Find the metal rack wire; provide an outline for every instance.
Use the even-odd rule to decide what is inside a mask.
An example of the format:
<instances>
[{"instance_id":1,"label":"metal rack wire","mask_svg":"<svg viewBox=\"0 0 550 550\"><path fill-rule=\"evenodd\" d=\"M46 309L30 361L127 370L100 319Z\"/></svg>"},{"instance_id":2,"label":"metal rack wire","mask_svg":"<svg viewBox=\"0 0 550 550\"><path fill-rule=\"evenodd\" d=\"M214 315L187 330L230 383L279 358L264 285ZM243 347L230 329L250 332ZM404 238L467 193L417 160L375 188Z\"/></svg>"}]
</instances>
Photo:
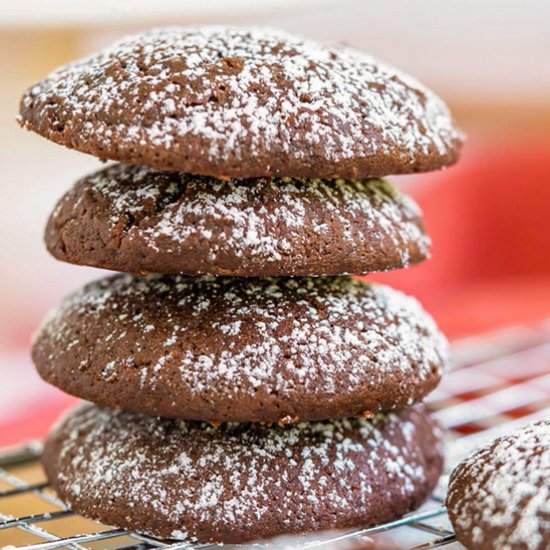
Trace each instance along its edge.
<instances>
[{"instance_id":1,"label":"metal rack wire","mask_svg":"<svg viewBox=\"0 0 550 550\"><path fill-rule=\"evenodd\" d=\"M453 346L454 368L444 378L439 388L430 396L429 403L436 416L449 431L448 470L473 449L499 435L526 424L550 416L550 320L531 326L521 326L455 342ZM124 550L213 548L217 545L197 545L156 539L122 529L110 528L83 518L66 508L49 488L39 465L41 447L39 443L30 443L20 447L0 451L0 547L21 547L37 550L64 548L80 550L87 548L98 549L116 548ZM389 532L393 540L411 549L422 550L444 547L448 550L461 548L455 539L443 505L447 478L446 474L429 501L418 511L393 522L368 528L275 541L256 547L333 548L381 532Z\"/></svg>"}]
</instances>

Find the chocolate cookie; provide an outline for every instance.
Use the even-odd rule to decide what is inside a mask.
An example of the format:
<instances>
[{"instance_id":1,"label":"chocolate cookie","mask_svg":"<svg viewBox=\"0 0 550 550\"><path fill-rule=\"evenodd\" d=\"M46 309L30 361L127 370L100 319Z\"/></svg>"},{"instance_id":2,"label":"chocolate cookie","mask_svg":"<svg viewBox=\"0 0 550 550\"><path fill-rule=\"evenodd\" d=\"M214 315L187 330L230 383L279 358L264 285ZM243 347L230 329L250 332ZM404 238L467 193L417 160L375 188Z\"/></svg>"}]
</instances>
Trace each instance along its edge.
<instances>
[{"instance_id":1,"label":"chocolate cookie","mask_svg":"<svg viewBox=\"0 0 550 550\"><path fill-rule=\"evenodd\" d=\"M264 178L226 181L129 165L115 165L81 180L63 197L49 220L46 232L46 243L51 253L61 260L110 269L115 271L253 276L303 275L333 275L345 273L364 273L398 268L426 259L430 242L424 231L420 210L411 199L400 194L388 183L380 180L312 180Z\"/></svg>"},{"instance_id":2,"label":"chocolate cookie","mask_svg":"<svg viewBox=\"0 0 550 550\"><path fill-rule=\"evenodd\" d=\"M433 489L442 470L441 431L423 408L411 408L397 414L379 415L372 420L350 419L298 424L284 427L232 423L214 427L205 423L160 419L88 405L71 413L54 430L46 442L43 459L49 481L60 496L74 511L109 524L163 537L206 542L238 543L286 534L369 525L394 519L419 506Z\"/></svg>"},{"instance_id":3,"label":"chocolate cookie","mask_svg":"<svg viewBox=\"0 0 550 550\"><path fill-rule=\"evenodd\" d=\"M369 285L347 277L242 279L205 277L116 275L93 283L66 299L52 312L37 335L32 353L40 375L48 382L76 396L103 405L159 416L208 421L246 421L287 422L359 415L403 407L421 399L438 383L446 358L446 342L431 319L415 300L384 286Z\"/></svg>"},{"instance_id":4,"label":"chocolate cookie","mask_svg":"<svg viewBox=\"0 0 550 550\"><path fill-rule=\"evenodd\" d=\"M434 170L457 161L462 138L443 102L415 80L369 56L345 47L327 47L280 32L263 29L239 29L227 27L172 27L132 36L93 56L58 69L26 92L20 105L20 123L51 140L71 148L106 159L195 174L241 178L261 176L284 176L318 178L362 178Z\"/></svg>"},{"instance_id":5,"label":"chocolate cookie","mask_svg":"<svg viewBox=\"0 0 550 550\"><path fill-rule=\"evenodd\" d=\"M458 539L466 547L473 550L548 550L550 546L550 419L500 438L462 462L451 475L447 500L448 513Z\"/></svg>"}]
</instances>

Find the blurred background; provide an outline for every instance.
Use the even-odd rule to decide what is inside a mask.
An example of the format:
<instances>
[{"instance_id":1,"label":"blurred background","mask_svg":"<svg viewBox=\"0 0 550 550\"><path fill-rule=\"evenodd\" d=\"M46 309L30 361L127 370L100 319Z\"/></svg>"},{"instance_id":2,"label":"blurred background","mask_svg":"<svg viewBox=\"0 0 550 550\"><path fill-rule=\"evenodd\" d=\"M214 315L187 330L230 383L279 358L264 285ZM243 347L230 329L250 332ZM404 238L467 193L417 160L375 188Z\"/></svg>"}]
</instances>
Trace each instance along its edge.
<instances>
[{"instance_id":1,"label":"blurred background","mask_svg":"<svg viewBox=\"0 0 550 550\"><path fill-rule=\"evenodd\" d=\"M0 446L43 435L48 425L72 400L39 380L29 359L30 336L49 307L91 278L103 276L100 271L59 263L47 255L42 240L43 225L56 200L80 176L101 166L96 159L60 147L18 128L15 119L21 93L55 67L100 48L127 33L162 24L220 23L270 25L327 42L344 42L371 53L414 75L444 98L469 138L460 164L443 172L392 179L403 189L415 196L424 211L433 242L433 259L415 268L373 277L418 296L452 339L550 317L550 61L550 2L543 0L415 0L285 0L261 1L227 0L149 0L43 1L29 0L4 5L0 14L0 165L0 246L2 273L0 279Z\"/></svg>"}]
</instances>

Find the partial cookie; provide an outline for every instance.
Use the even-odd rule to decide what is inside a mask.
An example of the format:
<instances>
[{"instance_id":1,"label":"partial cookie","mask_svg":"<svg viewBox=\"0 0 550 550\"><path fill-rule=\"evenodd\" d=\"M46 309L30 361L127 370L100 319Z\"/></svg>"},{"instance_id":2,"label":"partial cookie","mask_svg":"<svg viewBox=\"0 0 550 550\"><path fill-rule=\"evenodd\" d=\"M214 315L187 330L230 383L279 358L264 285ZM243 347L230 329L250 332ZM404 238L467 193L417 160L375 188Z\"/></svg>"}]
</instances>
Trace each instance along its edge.
<instances>
[{"instance_id":1,"label":"partial cookie","mask_svg":"<svg viewBox=\"0 0 550 550\"><path fill-rule=\"evenodd\" d=\"M462 462L451 475L446 505L458 540L468 548L474 550L548 550L550 546L550 420L546 420L500 438Z\"/></svg>"},{"instance_id":2,"label":"partial cookie","mask_svg":"<svg viewBox=\"0 0 550 550\"><path fill-rule=\"evenodd\" d=\"M418 507L430 493L442 470L441 432L424 408L411 408L397 414L379 415L370 421L359 419L305 423L284 427L269 427L256 424L227 424L217 427L202 423L160 419L88 405L75 410L55 428L46 443L43 458L48 479L61 498L76 512L105 523L162 537L210 542L238 543L286 534L371 525L392 520Z\"/></svg>"},{"instance_id":3,"label":"partial cookie","mask_svg":"<svg viewBox=\"0 0 550 550\"><path fill-rule=\"evenodd\" d=\"M241 178L261 176L284 176L318 178L364 178L437 169L457 161L462 139L445 104L421 84L392 67L350 48L325 46L273 30L220 27L162 28L126 38L100 53L58 69L26 92L20 105L20 123L48 139L74 149L106 159L195 174Z\"/></svg>"},{"instance_id":4,"label":"partial cookie","mask_svg":"<svg viewBox=\"0 0 550 550\"><path fill-rule=\"evenodd\" d=\"M58 259L82 265L90 265L115 271L250 276L358 274L404 267L427 258L430 242L424 231L420 210L411 199L397 192L389 183L379 180L311 180L268 178L226 181L127 165L115 165L80 180L61 200L49 220L45 238L48 249Z\"/></svg>"},{"instance_id":5,"label":"partial cookie","mask_svg":"<svg viewBox=\"0 0 550 550\"><path fill-rule=\"evenodd\" d=\"M369 285L348 277L243 279L205 277L117 275L92 283L65 300L50 314L36 337L32 354L41 377L62 390L98 404L159 416L208 421L246 421L287 422L359 415L403 407L421 399L436 386L446 361L446 342L431 319L414 299L384 286Z\"/></svg>"}]
</instances>

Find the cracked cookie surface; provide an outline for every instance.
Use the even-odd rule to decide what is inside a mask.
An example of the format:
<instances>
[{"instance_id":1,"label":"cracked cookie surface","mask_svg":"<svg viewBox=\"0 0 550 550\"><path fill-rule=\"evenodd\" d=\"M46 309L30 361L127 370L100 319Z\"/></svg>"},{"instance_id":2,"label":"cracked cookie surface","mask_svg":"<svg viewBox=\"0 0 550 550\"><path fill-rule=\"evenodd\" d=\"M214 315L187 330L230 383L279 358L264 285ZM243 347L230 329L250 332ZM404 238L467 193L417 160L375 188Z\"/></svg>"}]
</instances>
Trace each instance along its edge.
<instances>
[{"instance_id":1,"label":"cracked cookie surface","mask_svg":"<svg viewBox=\"0 0 550 550\"><path fill-rule=\"evenodd\" d=\"M65 299L50 313L36 336L32 356L43 379L67 392L96 403L157 416L210 421L247 421L284 422L366 415L379 411L405 407L420 400L435 387L447 362L447 343L430 317L414 299L382 285L368 284L346 277L294 278L247 278L115 275L92 283Z\"/></svg>"},{"instance_id":2,"label":"cracked cookie surface","mask_svg":"<svg viewBox=\"0 0 550 550\"><path fill-rule=\"evenodd\" d=\"M58 259L78 264L134 273L146 272L246 276L292 276L358 274L399 268L419 262L428 256L430 241L425 233L420 210L412 199L400 193L390 183L380 180L318 180L291 178L254 178L224 181L218 179L119 164L107 168L82 179L60 200L47 225L45 238L48 249Z\"/></svg>"},{"instance_id":3,"label":"cracked cookie surface","mask_svg":"<svg viewBox=\"0 0 550 550\"><path fill-rule=\"evenodd\" d=\"M217 27L162 28L125 38L104 51L58 69L29 89L20 102L20 124L57 143L105 159L188 173L228 177L285 176L319 178L364 178L434 170L454 163L458 157L462 139L444 102L417 81L392 67L349 47L326 46L275 30Z\"/></svg>"},{"instance_id":4,"label":"cracked cookie surface","mask_svg":"<svg viewBox=\"0 0 550 550\"><path fill-rule=\"evenodd\" d=\"M376 415L372 420L350 419L305 423L282 427L269 427L256 424L225 424L215 427L204 423L167 420L87 405L69 414L54 428L45 445L43 460L50 483L73 511L109 524L158 536L203 542L239 543L281 535L376 524L392 520L418 507L431 492L441 472L443 459L441 430L422 405L401 412Z\"/></svg>"},{"instance_id":5,"label":"cracked cookie surface","mask_svg":"<svg viewBox=\"0 0 550 550\"><path fill-rule=\"evenodd\" d=\"M457 539L469 549L476 550L547 550L550 546L550 419L527 426L497 439L461 462L451 474L446 504Z\"/></svg>"}]
</instances>

